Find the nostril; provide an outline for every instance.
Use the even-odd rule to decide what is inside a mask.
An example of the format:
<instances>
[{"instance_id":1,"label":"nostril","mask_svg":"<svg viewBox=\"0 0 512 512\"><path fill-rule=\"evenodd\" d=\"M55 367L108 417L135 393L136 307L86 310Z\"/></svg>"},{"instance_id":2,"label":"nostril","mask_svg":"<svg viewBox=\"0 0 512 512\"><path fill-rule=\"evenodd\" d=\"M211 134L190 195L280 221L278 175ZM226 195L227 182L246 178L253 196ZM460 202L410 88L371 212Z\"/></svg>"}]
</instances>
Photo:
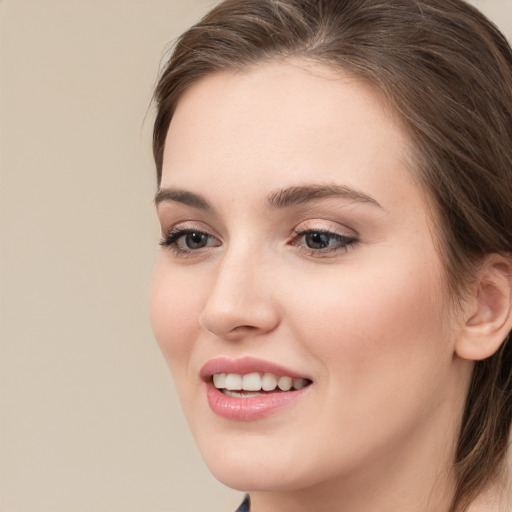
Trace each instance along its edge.
<instances>
[{"instance_id":1,"label":"nostril","mask_svg":"<svg viewBox=\"0 0 512 512\"><path fill-rule=\"evenodd\" d=\"M201 327L220 338L226 339L230 339L235 340L246 336L250 336L256 333L261 330L259 327L251 325L231 325L216 323L210 323L201 321L200 323Z\"/></svg>"},{"instance_id":2,"label":"nostril","mask_svg":"<svg viewBox=\"0 0 512 512\"><path fill-rule=\"evenodd\" d=\"M238 326L233 329L232 328L232 332L249 332L259 329L255 326L247 325L241 325L243 326Z\"/></svg>"}]
</instances>

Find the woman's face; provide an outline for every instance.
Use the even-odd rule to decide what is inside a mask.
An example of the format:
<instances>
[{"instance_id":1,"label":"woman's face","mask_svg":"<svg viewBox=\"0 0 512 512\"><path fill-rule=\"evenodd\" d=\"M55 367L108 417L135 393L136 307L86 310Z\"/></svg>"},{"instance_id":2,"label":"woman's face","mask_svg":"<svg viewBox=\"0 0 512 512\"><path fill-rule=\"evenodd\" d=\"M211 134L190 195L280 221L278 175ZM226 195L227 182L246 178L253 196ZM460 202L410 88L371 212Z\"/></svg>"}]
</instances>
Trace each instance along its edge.
<instances>
[{"instance_id":1,"label":"woman's face","mask_svg":"<svg viewBox=\"0 0 512 512\"><path fill-rule=\"evenodd\" d=\"M156 200L163 236L152 287L151 317L155 335L173 373L188 422L209 468L223 483L244 490L291 490L342 479L381 467L396 467L410 459L424 460L442 444L449 454L464 392L454 351L457 328L450 309L442 263L433 242L427 199L408 171L408 137L374 90L348 75L300 62L270 63L242 73L223 73L207 77L190 88L180 100L166 139L161 188Z\"/></svg>"}]
</instances>

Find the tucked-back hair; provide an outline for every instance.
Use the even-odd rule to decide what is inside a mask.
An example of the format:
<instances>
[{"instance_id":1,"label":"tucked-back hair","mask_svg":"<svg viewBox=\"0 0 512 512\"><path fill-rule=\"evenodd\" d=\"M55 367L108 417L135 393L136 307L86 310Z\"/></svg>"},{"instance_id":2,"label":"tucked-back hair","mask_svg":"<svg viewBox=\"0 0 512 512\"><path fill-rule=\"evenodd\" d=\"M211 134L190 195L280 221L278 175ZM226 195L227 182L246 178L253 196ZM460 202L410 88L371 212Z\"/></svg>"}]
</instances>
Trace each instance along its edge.
<instances>
[{"instance_id":1,"label":"tucked-back hair","mask_svg":"<svg viewBox=\"0 0 512 512\"><path fill-rule=\"evenodd\" d=\"M176 105L184 91L203 77L219 71L242 71L271 60L291 58L305 58L349 73L371 84L382 93L409 131L413 152L413 172L432 199L439 217L438 236L449 286L456 297L470 280L485 254L500 253L510 258L512 251L512 51L505 38L493 24L474 8L461 0L225 0L180 37L161 75L155 92L156 118L154 129L153 150L160 184L165 139ZM503 469L512 417L512 345L508 338L495 355L475 364L459 435L454 467L457 485L452 511L462 511Z\"/></svg>"}]
</instances>

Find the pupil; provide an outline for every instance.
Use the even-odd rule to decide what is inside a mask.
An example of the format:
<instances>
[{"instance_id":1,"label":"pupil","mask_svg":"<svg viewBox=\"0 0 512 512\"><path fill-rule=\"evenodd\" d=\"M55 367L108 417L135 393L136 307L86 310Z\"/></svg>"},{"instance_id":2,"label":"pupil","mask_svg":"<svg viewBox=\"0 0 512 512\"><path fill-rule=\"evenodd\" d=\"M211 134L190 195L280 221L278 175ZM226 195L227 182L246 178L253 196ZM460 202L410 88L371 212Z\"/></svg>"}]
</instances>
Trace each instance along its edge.
<instances>
[{"instance_id":1,"label":"pupil","mask_svg":"<svg viewBox=\"0 0 512 512\"><path fill-rule=\"evenodd\" d=\"M188 248L193 249L197 249L205 247L207 242L207 238L205 234L196 232L186 234L186 244Z\"/></svg>"},{"instance_id":2,"label":"pupil","mask_svg":"<svg viewBox=\"0 0 512 512\"><path fill-rule=\"evenodd\" d=\"M330 238L327 233L317 232L312 233L308 233L306 236L306 243L309 248L318 249L326 248L329 244Z\"/></svg>"}]
</instances>

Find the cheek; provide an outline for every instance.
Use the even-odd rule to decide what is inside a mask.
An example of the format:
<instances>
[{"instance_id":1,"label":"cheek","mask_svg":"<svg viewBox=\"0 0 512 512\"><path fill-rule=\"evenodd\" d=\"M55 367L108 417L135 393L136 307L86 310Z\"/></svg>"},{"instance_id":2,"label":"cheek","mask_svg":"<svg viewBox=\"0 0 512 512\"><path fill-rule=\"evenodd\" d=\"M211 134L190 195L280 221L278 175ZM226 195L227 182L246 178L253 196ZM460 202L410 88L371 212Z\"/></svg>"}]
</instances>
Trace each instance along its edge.
<instances>
[{"instance_id":1,"label":"cheek","mask_svg":"<svg viewBox=\"0 0 512 512\"><path fill-rule=\"evenodd\" d=\"M198 291L182 273L173 271L168 268L163 256L159 256L153 277L151 289L150 310L151 323L155 337L179 387L181 379L185 377L193 346L193 339L199 329L200 302L201 297Z\"/></svg>"},{"instance_id":2,"label":"cheek","mask_svg":"<svg viewBox=\"0 0 512 512\"><path fill-rule=\"evenodd\" d=\"M384 268L376 262L366 267L366 271L351 271L345 268L330 277L307 286L309 292L298 299L296 294L290 294L288 300L295 301L295 335L312 353L324 370L330 393L344 396L354 404L353 412L362 413L369 401L388 403L390 399L409 403L413 398L431 393L450 366L452 354L441 274L437 268L427 268L419 262L415 267L408 257L407 266L395 258L396 264Z\"/></svg>"}]
</instances>

